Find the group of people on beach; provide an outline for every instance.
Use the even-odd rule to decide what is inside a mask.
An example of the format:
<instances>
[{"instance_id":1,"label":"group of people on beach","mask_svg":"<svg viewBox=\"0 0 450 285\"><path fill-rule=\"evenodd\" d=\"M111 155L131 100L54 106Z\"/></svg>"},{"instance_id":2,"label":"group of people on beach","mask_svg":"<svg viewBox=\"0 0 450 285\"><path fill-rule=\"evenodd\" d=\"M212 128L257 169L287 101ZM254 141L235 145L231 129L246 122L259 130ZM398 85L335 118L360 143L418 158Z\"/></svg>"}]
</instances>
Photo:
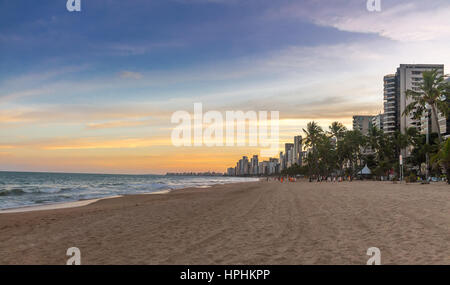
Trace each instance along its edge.
<instances>
[{"instance_id":1,"label":"group of people on beach","mask_svg":"<svg viewBox=\"0 0 450 285\"><path fill-rule=\"evenodd\" d=\"M309 178L309 182L338 182L349 181L353 181L353 177L351 176L322 176L310 176ZM300 178L288 176L280 176L278 177L266 178L266 181L277 181L283 183L295 182L300 181Z\"/></svg>"},{"instance_id":2,"label":"group of people on beach","mask_svg":"<svg viewBox=\"0 0 450 285\"><path fill-rule=\"evenodd\" d=\"M314 182L312 181L321 182L338 182L349 181L353 181L353 177L351 176L331 176L333 177L327 176L320 176L316 177L309 177L309 182Z\"/></svg>"}]
</instances>

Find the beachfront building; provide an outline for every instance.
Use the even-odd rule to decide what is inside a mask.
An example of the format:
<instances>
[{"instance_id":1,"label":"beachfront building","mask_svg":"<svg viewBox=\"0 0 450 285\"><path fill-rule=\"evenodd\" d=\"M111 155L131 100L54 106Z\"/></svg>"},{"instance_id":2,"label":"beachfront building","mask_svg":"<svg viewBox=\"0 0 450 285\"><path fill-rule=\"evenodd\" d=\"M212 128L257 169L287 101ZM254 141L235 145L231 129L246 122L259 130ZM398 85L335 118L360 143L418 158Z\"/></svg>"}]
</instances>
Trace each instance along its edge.
<instances>
[{"instance_id":1,"label":"beachfront building","mask_svg":"<svg viewBox=\"0 0 450 285\"><path fill-rule=\"evenodd\" d=\"M268 164L268 175L273 175L279 173L279 160L275 158L270 158Z\"/></svg>"},{"instance_id":2,"label":"beachfront building","mask_svg":"<svg viewBox=\"0 0 450 285\"><path fill-rule=\"evenodd\" d=\"M258 155L253 155L252 159L251 157L250 168L250 174L253 175L258 175L259 171L258 170L259 163L258 162Z\"/></svg>"},{"instance_id":3,"label":"beachfront building","mask_svg":"<svg viewBox=\"0 0 450 285\"><path fill-rule=\"evenodd\" d=\"M400 130L404 134L407 128L413 127L417 128L422 134L426 134L430 125L432 132L437 132L437 126L435 125L433 116L430 118L426 111L421 119L414 119L412 114L406 116L402 115L406 107L413 101L406 96L406 91L409 90L420 92L419 86L423 81L423 72L437 69L441 75L444 73L444 65L438 64L401 64L397 69L397 73L384 76L384 112L383 129L385 133L390 134ZM443 115L439 115L439 124L446 127L446 120Z\"/></svg>"},{"instance_id":4,"label":"beachfront building","mask_svg":"<svg viewBox=\"0 0 450 285\"><path fill-rule=\"evenodd\" d=\"M292 166L293 157L294 151L294 144L292 143L286 143L285 146L285 157L284 164L285 162L284 168L288 168Z\"/></svg>"},{"instance_id":5,"label":"beachfront building","mask_svg":"<svg viewBox=\"0 0 450 285\"><path fill-rule=\"evenodd\" d=\"M280 168L280 172L284 170L285 168L285 157L283 153L284 152L280 152L279 159L280 163L279 168Z\"/></svg>"},{"instance_id":6,"label":"beachfront building","mask_svg":"<svg viewBox=\"0 0 450 285\"><path fill-rule=\"evenodd\" d=\"M242 176L249 175L250 164L249 163L248 158L247 156L243 156L243 158L239 160L236 167L237 167L237 171L236 175L238 176Z\"/></svg>"},{"instance_id":7,"label":"beachfront building","mask_svg":"<svg viewBox=\"0 0 450 285\"><path fill-rule=\"evenodd\" d=\"M264 161L259 163L259 175L268 175L268 162L266 161Z\"/></svg>"},{"instance_id":8,"label":"beachfront building","mask_svg":"<svg viewBox=\"0 0 450 285\"><path fill-rule=\"evenodd\" d=\"M446 121L446 123L445 132L441 132L443 133L445 138L450 138L450 116ZM446 98L448 104L450 105L450 98ZM450 85L450 78L448 78L447 81Z\"/></svg>"},{"instance_id":9,"label":"beachfront building","mask_svg":"<svg viewBox=\"0 0 450 285\"><path fill-rule=\"evenodd\" d=\"M437 69L442 76L444 72L444 65L426 64L401 64L397 71L396 78L397 76L397 93L398 91L400 100L399 104L400 122L399 126L402 133L405 133L406 129L411 127L415 127L424 134L425 134L428 129L428 114L425 113L422 119L414 119L412 114L407 116L403 116L403 113L407 105L411 103L411 99L406 97L406 91L409 90L420 92L419 86L423 81L423 72ZM433 126L433 123L431 123L432 130L437 131L437 126ZM422 128L422 122L426 124ZM431 122L434 121L432 117Z\"/></svg>"},{"instance_id":10,"label":"beachfront building","mask_svg":"<svg viewBox=\"0 0 450 285\"><path fill-rule=\"evenodd\" d=\"M381 114L380 112L380 114L373 117L372 122L372 126L375 127L380 130L383 130L383 124L384 118L384 114Z\"/></svg>"},{"instance_id":11,"label":"beachfront building","mask_svg":"<svg viewBox=\"0 0 450 285\"><path fill-rule=\"evenodd\" d=\"M397 91L397 77L395 74L391 74L384 77L384 108L383 123L382 121L383 127L383 131L387 134L391 134L398 130L399 130L400 115L399 102L400 101L399 94Z\"/></svg>"},{"instance_id":12,"label":"beachfront building","mask_svg":"<svg viewBox=\"0 0 450 285\"><path fill-rule=\"evenodd\" d=\"M301 165L299 166L304 166L306 164L307 152L308 151L302 151L301 155L302 159L301 160Z\"/></svg>"},{"instance_id":13,"label":"beachfront building","mask_svg":"<svg viewBox=\"0 0 450 285\"><path fill-rule=\"evenodd\" d=\"M373 116L362 116L356 115L358 116L353 116L353 130L359 130L362 134L366 135L369 133L369 129L372 127L372 122Z\"/></svg>"},{"instance_id":14,"label":"beachfront building","mask_svg":"<svg viewBox=\"0 0 450 285\"><path fill-rule=\"evenodd\" d=\"M247 156L243 156L236 164L236 167L232 168L228 168L225 175L232 176L248 176L269 175L273 175L281 173L281 167L280 162L282 161L277 158L270 158L269 161L265 161L259 162L258 155L254 155L249 161ZM279 154L282 155L282 153Z\"/></svg>"},{"instance_id":15,"label":"beachfront building","mask_svg":"<svg viewBox=\"0 0 450 285\"><path fill-rule=\"evenodd\" d=\"M294 139L293 158L292 164L295 165L293 164L301 165L302 153L302 136L295 136Z\"/></svg>"}]
</instances>

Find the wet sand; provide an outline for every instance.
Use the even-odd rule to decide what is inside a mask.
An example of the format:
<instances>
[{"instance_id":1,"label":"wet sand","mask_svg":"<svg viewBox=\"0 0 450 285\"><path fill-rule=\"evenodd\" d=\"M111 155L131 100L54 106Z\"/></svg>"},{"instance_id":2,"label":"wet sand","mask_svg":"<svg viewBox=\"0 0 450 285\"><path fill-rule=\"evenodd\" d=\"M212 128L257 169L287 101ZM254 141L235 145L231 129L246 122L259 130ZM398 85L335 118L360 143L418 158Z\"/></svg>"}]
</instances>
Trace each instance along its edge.
<instances>
[{"instance_id":1,"label":"wet sand","mask_svg":"<svg viewBox=\"0 0 450 285\"><path fill-rule=\"evenodd\" d=\"M450 264L450 187L445 184L417 185L393 184L389 182L297 183L257 182L221 185L205 189L183 189L160 195L135 195L102 200L80 207L0 214L0 264L66 264L66 250L70 247L78 247L81 251L81 264L365 264L369 258L366 254L368 247L378 247L381 251L381 264Z\"/></svg>"}]
</instances>

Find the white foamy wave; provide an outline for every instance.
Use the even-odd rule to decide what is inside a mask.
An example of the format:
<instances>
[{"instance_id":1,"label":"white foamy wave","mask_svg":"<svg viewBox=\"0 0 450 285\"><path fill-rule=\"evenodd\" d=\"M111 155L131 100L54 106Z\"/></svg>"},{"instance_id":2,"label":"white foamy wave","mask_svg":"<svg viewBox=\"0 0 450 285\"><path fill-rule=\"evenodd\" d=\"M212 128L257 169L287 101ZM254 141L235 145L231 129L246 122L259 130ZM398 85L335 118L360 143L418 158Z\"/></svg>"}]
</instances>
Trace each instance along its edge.
<instances>
[{"instance_id":1,"label":"white foamy wave","mask_svg":"<svg viewBox=\"0 0 450 285\"><path fill-rule=\"evenodd\" d=\"M0 209L13 208L27 206L39 205L102 198L120 195L139 194L144 194L191 187L207 188L215 184L221 184L243 182L258 181L254 178L218 177L191 177L148 175L118 175L42 173L0 172L0 179L1 183L0 192Z\"/></svg>"}]
</instances>

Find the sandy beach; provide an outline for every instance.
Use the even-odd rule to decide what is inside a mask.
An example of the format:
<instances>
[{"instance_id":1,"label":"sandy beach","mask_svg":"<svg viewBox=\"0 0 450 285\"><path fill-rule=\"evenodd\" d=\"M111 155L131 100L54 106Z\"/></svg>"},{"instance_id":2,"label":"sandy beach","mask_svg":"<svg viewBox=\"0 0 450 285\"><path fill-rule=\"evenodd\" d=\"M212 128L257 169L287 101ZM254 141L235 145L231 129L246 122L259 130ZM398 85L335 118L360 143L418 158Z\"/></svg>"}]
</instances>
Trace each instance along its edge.
<instances>
[{"instance_id":1,"label":"sandy beach","mask_svg":"<svg viewBox=\"0 0 450 285\"><path fill-rule=\"evenodd\" d=\"M368 247L378 247L381 251L381 264L450 264L450 187L445 184L421 185L393 184L389 182L300 183L256 182L212 186L205 189L183 189L160 195L135 195L103 200L79 207L17 213L0 214L0 264L66 264L66 250L70 247L78 247L81 251L81 264L365 264L369 258L366 254Z\"/></svg>"}]
</instances>

